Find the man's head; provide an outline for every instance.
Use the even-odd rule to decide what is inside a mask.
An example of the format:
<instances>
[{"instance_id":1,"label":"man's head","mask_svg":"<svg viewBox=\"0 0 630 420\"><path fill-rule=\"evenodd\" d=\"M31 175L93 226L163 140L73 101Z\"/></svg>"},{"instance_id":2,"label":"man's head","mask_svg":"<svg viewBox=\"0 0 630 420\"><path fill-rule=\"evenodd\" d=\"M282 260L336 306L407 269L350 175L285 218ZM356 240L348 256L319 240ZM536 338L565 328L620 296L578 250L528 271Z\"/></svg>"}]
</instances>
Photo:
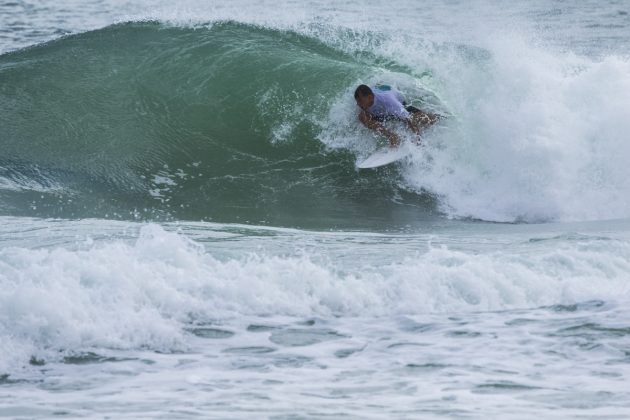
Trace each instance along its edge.
<instances>
[{"instance_id":1,"label":"man's head","mask_svg":"<svg viewBox=\"0 0 630 420\"><path fill-rule=\"evenodd\" d=\"M359 85L355 91L354 96L357 104L361 109L366 110L371 107L374 103L374 95L370 87L366 85L362 84L363 85Z\"/></svg>"}]
</instances>

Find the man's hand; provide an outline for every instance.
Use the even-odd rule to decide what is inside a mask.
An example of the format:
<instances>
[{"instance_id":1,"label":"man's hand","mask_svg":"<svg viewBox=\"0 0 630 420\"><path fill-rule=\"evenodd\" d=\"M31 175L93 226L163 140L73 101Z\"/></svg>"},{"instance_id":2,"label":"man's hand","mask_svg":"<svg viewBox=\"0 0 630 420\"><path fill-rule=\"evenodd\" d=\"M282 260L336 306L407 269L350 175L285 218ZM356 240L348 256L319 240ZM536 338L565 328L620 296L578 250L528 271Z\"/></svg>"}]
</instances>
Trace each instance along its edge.
<instances>
[{"instance_id":1,"label":"man's hand","mask_svg":"<svg viewBox=\"0 0 630 420\"><path fill-rule=\"evenodd\" d=\"M397 134L383 126L380 122L373 119L371 115L365 111L362 111L359 115L359 119L366 127L379 133L386 137L389 141L391 147L396 147L400 144L400 140Z\"/></svg>"}]
</instances>

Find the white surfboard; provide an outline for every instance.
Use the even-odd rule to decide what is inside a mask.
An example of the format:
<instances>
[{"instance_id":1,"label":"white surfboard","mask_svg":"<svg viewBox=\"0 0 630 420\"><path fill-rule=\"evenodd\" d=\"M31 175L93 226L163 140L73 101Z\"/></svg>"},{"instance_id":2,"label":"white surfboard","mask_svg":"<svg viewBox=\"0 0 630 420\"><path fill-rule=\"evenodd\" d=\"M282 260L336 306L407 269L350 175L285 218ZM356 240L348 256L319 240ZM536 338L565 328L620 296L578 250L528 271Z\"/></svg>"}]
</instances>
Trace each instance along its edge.
<instances>
[{"instance_id":1,"label":"white surfboard","mask_svg":"<svg viewBox=\"0 0 630 420\"><path fill-rule=\"evenodd\" d=\"M380 148L365 159L357 163L357 168L361 169L365 169L381 167L402 159L411 153L409 149L410 148L401 146L394 148L387 146Z\"/></svg>"}]
</instances>

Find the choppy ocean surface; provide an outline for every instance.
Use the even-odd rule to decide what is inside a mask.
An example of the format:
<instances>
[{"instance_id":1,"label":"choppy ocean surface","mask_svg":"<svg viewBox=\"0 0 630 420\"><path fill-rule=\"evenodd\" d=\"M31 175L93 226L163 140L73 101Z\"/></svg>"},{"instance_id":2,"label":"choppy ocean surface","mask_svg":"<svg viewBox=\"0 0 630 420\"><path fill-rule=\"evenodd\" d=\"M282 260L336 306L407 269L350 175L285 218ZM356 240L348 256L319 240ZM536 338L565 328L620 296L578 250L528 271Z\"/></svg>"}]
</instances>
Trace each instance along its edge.
<instances>
[{"instance_id":1,"label":"choppy ocean surface","mask_svg":"<svg viewBox=\"0 0 630 420\"><path fill-rule=\"evenodd\" d=\"M623 1L532 1L354 2L314 1L247 2L68 0L55 2L17 1L0 3L0 416L11 418L262 418L285 419L354 418L629 418L630 411L630 3ZM393 85L414 105L448 116L423 136L423 145L399 165L359 172L354 163L377 148L380 140L358 125L352 93L359 83Z\"/></svg>"}]
</instances>

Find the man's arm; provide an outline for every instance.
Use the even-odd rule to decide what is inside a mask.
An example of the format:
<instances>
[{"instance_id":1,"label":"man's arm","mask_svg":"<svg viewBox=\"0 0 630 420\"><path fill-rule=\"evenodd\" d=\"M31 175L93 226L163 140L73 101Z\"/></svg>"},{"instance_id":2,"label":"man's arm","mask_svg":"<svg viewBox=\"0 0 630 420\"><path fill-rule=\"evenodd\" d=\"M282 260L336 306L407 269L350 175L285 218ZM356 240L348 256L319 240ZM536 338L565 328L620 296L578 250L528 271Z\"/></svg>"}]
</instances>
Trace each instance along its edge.
<instances>
[{"instance_id":1,"label":"man's arm","mask_svg":"<svg viewBox=\"0 0 630 420\"><path fill-rule=\"evenodd\" d=\"M395 147L400 144L400 140L396 134L392 131L386 128L379 122L372 118L370 114L363 110L359 115L359 119L366 127L375 131L385 136L390 142L390 146Z\"/></svg>"}]
</instances>

